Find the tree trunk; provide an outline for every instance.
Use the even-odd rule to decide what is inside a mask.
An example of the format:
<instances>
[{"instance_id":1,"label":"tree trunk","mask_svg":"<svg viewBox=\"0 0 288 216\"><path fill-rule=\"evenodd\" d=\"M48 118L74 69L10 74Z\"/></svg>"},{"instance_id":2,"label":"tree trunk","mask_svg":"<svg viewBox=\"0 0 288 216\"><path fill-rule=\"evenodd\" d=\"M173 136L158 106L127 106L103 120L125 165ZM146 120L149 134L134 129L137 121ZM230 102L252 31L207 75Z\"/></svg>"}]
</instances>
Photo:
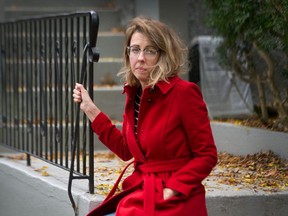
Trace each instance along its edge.
<instances>
[{"instance_id":1,"label":"tree trunk","mask_svg":"<svg viewBox=\"0 0 288 216\"><path fill-rule=\"evenodd\" d=\"M281 99L280 92L276 85L274 77L275 70L273 62L270 57L264 50L260 49L257 47L258 52L261 57L263 58L266 63L268 68L267 71L267 82L271 91L273 98L275 107L276 107L278 114L278 118L281 119L286 119L288 118L288 114L286 111Z\"/></svg>"},{"instance_id":2,"label":"tree trunk","mask_svg":"<svg viewBox=\"0 0 288 216\"><path fill-rule=\"evenodd\" d=\"M259 75L257 75L256 82L259 98L260 105L261 111L261 118L263 122L267 123L269 118L266 104L266 98L264 89L263 84Z\"/></svg>"}]
</instances>

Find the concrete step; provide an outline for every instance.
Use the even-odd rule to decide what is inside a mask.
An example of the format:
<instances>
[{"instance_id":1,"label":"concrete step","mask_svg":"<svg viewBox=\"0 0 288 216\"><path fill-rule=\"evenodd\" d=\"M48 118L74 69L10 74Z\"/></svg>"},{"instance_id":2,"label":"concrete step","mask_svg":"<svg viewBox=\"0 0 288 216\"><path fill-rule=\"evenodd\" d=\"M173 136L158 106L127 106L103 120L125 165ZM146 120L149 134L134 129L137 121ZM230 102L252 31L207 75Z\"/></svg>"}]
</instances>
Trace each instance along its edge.
<instances>
[{"instance_id":1,"label":"concrete step","mask_svg":"<svg viewBox=\"0 0 288 216\"><path fill-rule=\"evenodd\" d=\"M103 1L97 4L98 1L88 1L84 2L75 0L67 6L59 5L59 1L45 2L40 1L36 1L34 5L30 0L29 2L21 1L23 3L16 3L12 5L7 5L4 9L4 14L5 20L11 20L25 18L33 16L44 16L53 14L57 15L63 13L71 13L83 11L89 11L93 10L97 12L99 16L100 23L99 28L100 31L111 31L111 29L116 29L120 28L120 13L119 9L115 4L104 3L108 1Z\"/></svg>"},{"instance_id":2,"label":"concrete step","mask_svg":"<svg viewBox=\"0 0 288 216\"><path fill-rule=\"evenodd\" d=\"M100 56L100 61L102 57L117 58L121 58L123 54L124 48L124 43L125 37L123 32L114 32L108 31L110 32L104 32L102 31L98 33L97 46L99 48Z\"/></svg>"},{"instance_id":3,"label":"concrete step","mask_svg":"<svg viewBox=\"0 0 288 216\"><path fill-rule=\"evenodd\" d=\"M117 74L122 66L122 59L116 58L101 58L99 62L94 66L94 75L93 80L94 84L99 85L119 85L124 82L121 82L121 77L117 76Z\"/></svg>"},{"instance_id":4,"label":"concrete step","mask_svg":"<svg viewBox=\"0 0 288 216\"><path fill-rule=\"evenodd\" d=\"M95 87L94 92L94 100L98 107L105 112L116 125L121 129L121 124L117 123L123 121L123 116L125 100L125 95L122 94L123 86L109 86L105 87ZM27 111L26 102L22 102L22 96L23 95L19 94L19 99L18 103L24 105L19 108L19 112L12 119L8 116L8 127L7 131L14 133L15 137L11 138L11 143L17 143L19 138L17 137L28 136L26 133L32 129L23 128L23 127L18 128L14 128L14 118L20 118L21 123L24 116L25 120L23 121L27 121L27 112L30 117L31 111ZM47 103L47 107L48 105L47 114L49 116L52 114L54 119L55 114L54 99L54 91L52 94L52 100L53 104L51 109L48 100ZM95 149L106 149L106 147L101 144L96 137L94 140ZM35 121L36 116L33 116L34 122L40 121L39 112L35 113L35 104L36 100L33 100L34 115L38 116ZM55 131L54 125L51 129L48 124L47 129L47 133L49 137L51 130L54 135ZM34 127L35 133L43 133L42 127L38 126L35 129ZM72 117L70 116L71 108L71 103L69 106L68 121L71 121ZM41 100L38 94L37 103L37 107L39 108ZM6 106L9 114L9 110L12 109L11 102L10 100L9 105ZM59 109L58 112L58 130L60 126L59 119ZM65 131L65 123L63 118L62 126ZM64 119L66 115L65 110L62 110ZM71 127L71 122L69 122L68 128L69 132ZM63 108L65 105L65 100L63 97ZM82 131L82 122L80 125L80 131ZM29 109L31 109L31 103L29 103ZM22 92L25 94L27 92ZM44 108L42 105L42 109ZM48 117L49 121L50 117ZM35 92L34 95L35 98ZM43 124L43 122L40 123ZM42 141L45 142L45 140Z\"/></svg>"},{"instance_id":5,"label":"concrete step","mask_svg":"<svg viewBox=\"0 0 288 216\"><path fill-rule=\"evenodd\" d=\"M95 89L94 94L94 100L101 110L102 110L113 120L118 121L122 121L123 111L124 111L125 97L126 95L122 94L123 88L122 86L113 86L111 87L99 87Z\"/></svg>"},{"instance_id":6,"label":"concrete step","mask_svg":"<svg viewBox=\"0 0 288 216\"><path fill-rule=\"evenodd\" d=\"M119 79L116 75L119 71L123 64L123 58L122 60L123 51L124 37L123 33L104 32L100 32L98 37L97 46L99 50L100 56L99 62L94 63L94 83L99 85L103 80L108 75L112 76L112 77L115 82L114 84L120 84ZM28 67L34 67L38 66L39 73L41 72L39 67L39 63L35 66L34 62L29 62L27 67L27 61L30 61L30 56L25 56L25 59L18 61L19 67L24 70ZM68 70L71 70L70 66L71 64L71 59L68 59L68 63L64 62L66 61L65 57L67 51L70 52L70 50L66 50L63 44L62 62L63 70L66 70L66 65L68 66ZM9 57L9 55L6 61L7 67L8 67L12 70L15 65L15 61L16 55ZM51 58L51 65L55 64L54 58ZM80 68L82 63L82 56L80 56ZM43 64L41 65L42 73L44 69ZM49 60L47 56L47 64L50 65ZM34 61L36 57L34 55L32 58ZM53 50L51 56L54 56ZM15 74L19 72L15 71ZM46 51L48 54L49 50ZM21 75L23 75L24 71Z\"/></svg>"},{"instance_id":7,"label":"concrete step","mask_svg":"<svg viewBox=\"0 0 288 216\"><path fill-rule=\"evenodd\" d=\"M57 0L42 1L36 0L22 1L24 0L9 0L11 1L6 1L6 5L17 8L20 7L36 6L47 7L63 7L61 8L70 7L80 7L78 6L88 7L93 5L96 6L107 7L109 8L114 6L114 5L113 1L109 0L80 0L82 1L76 0L69 0L69 4L67 5L59 4L59 1Z\"/></svg>"},{"instance_id":8,"label":"concrete step","mask_svg":"<svg viewBox=\"0 0 288 216\"><path fill-rule=\"evenodd\" d=\"M42 151L43 158L47 152L49 155L51 146L50 144L55 142L56 136L58 141L57 145L58 149L58 154L60 151L60 147L62 147L64 152L66 150L70 151L70 146L72 142L73 132L71 129L72 124L69 123L67 128L64 122L61 127L59 123L56 130L55 125L47 125L45 132L39 125L32 128L14 126L9 123L8 127L1 128L0 135L1 133L0 142L0 151L6 152L10 152L17 148L20 151L27 151L27 147L23 140L29 139L29 147L28 151L36 155L40 155ZM108 148L100 142L96 135L92 138L94 138L94 147L95 151L102 150L108 150ZM83 125L81 120L79 127L80 143L80 148L82 148L84 144L82 140L83 134ZM122 126L121 122L113 121L118 129L122 131ZM86 145L90 144L86 136ZM86 133L89 126L89 124L87 121ZM7 150L3 148L3 147L12 147ZM55 146L53 146L51 151L55 151ZM9 145L6 146L5 142ZM74 122L72 126L75 126ZM62 129L62 135L60 132ZM62 153L65 154L65 152Z\"/></svg>"},{"instance_id":9,"label":"concrete step","mask_svg":"<svg viewBox=\"0 0 288 216\"><path fill-rule=\"evenodd\" d=\"M103 87L99 86L94 88L94 100L97 104L101 110L105 111L110 118L117 121L122 120L123 110L124 110L125 96L122 92L123 90L123 86L115 85L117 86L107 86ZM55 93L53 89L50 99L50 93L48 93L47 97L45 102L45 98L41 98L39 92L39 88L38 90L37 96L34 90L33 93L33 101L28 103L28 109L30 109L32 105L35 113L35 108L37 108L38 116L40 111L40 102L42 105L41 109L44 109L45 103L48 107L48 112L52 111L52 112L56 111L54 106L55 102ZM18 92L17 99L17 104L15 101L16 97L14 92L10 92L6 93L8 96L12 95L8 101L7 99L8 104L1 106L7 108L9 113L10 108L14 107L14 105L18 105L21 110L20 116L27 113L26 104L27 106L27 90L22 92ZM62 95L62 104L59 104L60 97L58 100L58 107L62 106L63 108L67 106L66 101L65 95ZM67 94L70 96L73 95L71 91ZM68 105L70 111L71 100ZM52 104L52 108L50 108L50 100ZM17 108L12 108L15 109Z\"/></svg>"}]
</instances>

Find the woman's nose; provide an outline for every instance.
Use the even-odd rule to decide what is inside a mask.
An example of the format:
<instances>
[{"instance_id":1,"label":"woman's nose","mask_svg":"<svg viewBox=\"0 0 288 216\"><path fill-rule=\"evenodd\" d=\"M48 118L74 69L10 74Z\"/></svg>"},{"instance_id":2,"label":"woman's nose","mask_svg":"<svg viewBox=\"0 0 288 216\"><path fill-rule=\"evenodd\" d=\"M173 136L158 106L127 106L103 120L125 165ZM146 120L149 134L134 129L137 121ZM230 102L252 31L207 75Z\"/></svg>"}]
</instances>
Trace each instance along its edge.
<instances>
[{"instance_id":1,"label":"woman's nose","mask_svg":"<svg viewBox=\"0 0 288 216\"><path fill-rule=\"evenodd\" d=\"M142 49L139 54L138 59L139 61L143 61L145 57L144 52Z\"/></svg>"}]
</instances>

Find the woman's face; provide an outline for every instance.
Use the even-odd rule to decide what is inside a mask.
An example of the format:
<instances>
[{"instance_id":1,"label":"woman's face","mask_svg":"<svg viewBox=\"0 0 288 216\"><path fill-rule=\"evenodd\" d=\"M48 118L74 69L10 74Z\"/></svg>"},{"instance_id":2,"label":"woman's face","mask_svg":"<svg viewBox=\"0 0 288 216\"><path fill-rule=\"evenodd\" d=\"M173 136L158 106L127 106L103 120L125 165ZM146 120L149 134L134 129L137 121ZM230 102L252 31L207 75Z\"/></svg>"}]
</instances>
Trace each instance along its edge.
<instances>
[{"instance_id":1,"label":"woman's face","mask_svg":"<svg viewBox=\"0 0 288 216\"><path fill-rule=\"evenodd\" d=\"M158 62L159 56L159 52L157 48L155 48L145 35L139 32L135 32L132 36L130 42L130 47L128 51L130 63L130 66L135 77L140 81L142 88L144 88L147 84L149 80L149 75L152 70L154 65Z\"/></svg>"}]
</instances>

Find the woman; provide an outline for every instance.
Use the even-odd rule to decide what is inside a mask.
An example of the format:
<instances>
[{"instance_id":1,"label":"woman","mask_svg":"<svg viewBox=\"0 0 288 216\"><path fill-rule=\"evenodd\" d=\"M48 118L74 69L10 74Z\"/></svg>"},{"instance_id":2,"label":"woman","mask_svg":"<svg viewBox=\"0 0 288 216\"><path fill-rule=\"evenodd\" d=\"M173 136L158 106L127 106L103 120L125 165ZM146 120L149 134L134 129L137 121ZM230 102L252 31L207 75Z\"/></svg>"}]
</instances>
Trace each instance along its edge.
<instances>
[{"instance_id":1,"label":"woman","mask_svg":"<svg viewBox=\"0 0 288 216\"><path fill-rule=\"evenodd\" d=\"M199 89L195 84L180 79L178 75L187 58L186 49L174 31L159 21L139 17L133 19L128 26L126 33L125 64L120 72L126 81L123 92L127 94L122 131L118 130L111 122L109 118L95 105L82 85L76 84L73 96L75 102L80 103L80 107L90 120L93 130L107 147L125 161L134 158L134 172L123 181L123 191L115 196L112 191L101 205L90 212L89 216L103 215L113 212L118 216L166 216L173 215L202 216L207 215L205 200L205 189L201 183L203 179L207 177L217 162L217 153L212 134L206 107Z\"/></svg>"}]
</instances>

